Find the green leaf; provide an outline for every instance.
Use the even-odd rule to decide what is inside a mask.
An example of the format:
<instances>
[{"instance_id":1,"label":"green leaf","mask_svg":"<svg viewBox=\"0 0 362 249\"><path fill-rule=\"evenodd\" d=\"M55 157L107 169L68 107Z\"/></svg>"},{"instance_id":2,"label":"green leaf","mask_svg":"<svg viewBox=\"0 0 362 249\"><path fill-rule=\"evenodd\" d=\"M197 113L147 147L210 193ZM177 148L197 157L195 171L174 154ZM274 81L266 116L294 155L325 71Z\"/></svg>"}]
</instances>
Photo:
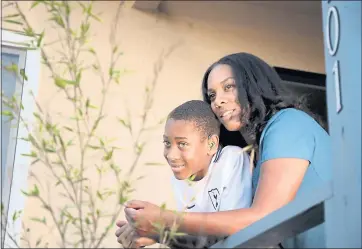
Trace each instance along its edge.
<instances>
[{"instance_id":1,"label":"green leaf","mask_svg":"<svg viewBox=\"0 0 362 249\"><path fill-rule=\"evenodd\" d=\"M69 146L73 145L73 140L72 139L67 142L67 146Z\"/></svg>"},{"instance_id":2,"label":"green leaf","mask_svg":"<svg viewBox=\"0 0 362 249\"><path fill-rule=\"evenodd\" d=\"M71 132L73 132L73 129L69 127L65 126L63 128Z\"/></svg>"},{"instance_id":3,"label":"green leaf","mask_svg":"<svg viewBox=\"0 0 362 249\"><path fill-rule=\"evenodd\" d=\"M90 25L89 23L82 23L81 26L81 36L85 36L88 31L89 31Z\"/></svg>"},{"instance_id":4,"label":"green leaf","mask_svg":"<svg viewBox=\"0 0 362 249\"><path fill-rule=\"evenodd\" d=\"M35 246L38 246L41 242L41 238L39 238L36 242Z\"/></svg>"},{"instance_id":5,"label":"green leaf","mask_svg":"<svg viewBox=\"0 0 362 249\"><path fill-rule=\"evenodd\" d=\"M69 3L65 1L64 3L63 1L65 9L66 11L66 13L69 17L71 10Z\"/></svg>"},{"instance_id":6,"label":"green leaf","mask_svg":"<svg viewBox=\"0 0 362 249\"><path fill-rule=\"evenodd\" d=\"M68 85L77 85L76 81L67 80L57 76L56 78L55 76L55 84L59 87L63 89Z\"/></svg>"},{"instance_id":7,"label":"green leaf","mask_svg":"<svg viewBox=\"0 0 362 249\"><path fill-rule=\"evenodd\" d=\"M80 117L83 117L83 110L82 112L81 108L77 108L78 113Z\"/></svg>"},{"instance_id":8,"label":"green leaf","mask_svg":"<svg viewBox=\"0 0 362 249\"><path fill-rule=\"evenodd\" d=\"M14 24L19 25L23 25L23 23L19 21L7 19L3 19L5 20L1 20L5 22Z\"/></svg>"},{"instance_id":9,"label":"green leaf","mask_svg":"<svg viewBox=\"0 0 362 249\"><path fill-rule=\"evenodd\" d=\"M2 110L1 115L6 116L8 116L13 117L13 113L10 111L3 111Z\"/></svg>"},{"instance_id":10,"label":"green leaf","mask_svg":"<svg viewBox=\"0 0 362 249\"><path fill-rule=\"evenodd\" d=\"M119 204L123 205L124 204L129 200L127 197L122 194L121 193L119 200Z\"/></svg>"},{"instance_id":11,"label":"green leaf","mask_svg":"<svg viewBox=\"0 0 362 249\"><path fill-rule=\"evenodd\" d=\"M136 144L136 152L138 155L141 154L145 145L144 141L143 143L139 144Z\"/></svg>"},{"instance_id":12,"label":"green leaf","mask_svg":"<svg viewBox=\"0 0 362 249\"><path fill-rule=\"evenodd\" d=\"M13 64L4 67L5 69L11 72L16 73L18 72L18 66L16 64L12 63Z\"/></svg>"},{"instance_id":13,"label":"green leaf","mask_svg":"<svg viewBox=\"0 0 362 249\"><path fill-rule=\"evenodd\" d=\"M55 85L59 87L60 88L64 89L65 88L67 84L64 80L59 77L56 77L55 80Z\"/></svg>"},{"instance_id":14,"label":"green leaf","mask_svg":"<svg viewBox=\"0 0 362 249\"><path fill-rule=\"evenodd\" d=\"M118 173L121 171L120 167L116 165L113 163L111 163L110 166L111 169Z\"/></svg>"},{"instance_id":15,"label":"green leaf","mask_svg":"<svg viewBox=\"0 0 362 249\"><path fill-rule=\"evenodd\" d=\"M102 195L98 190L96 194L97 196L100 200L103 200L103 196Z\"/></svg>"},{"instance_id":16,"label":"green leaf","mask_svg":"<svg viewBox=\"0 0 362 249\"><path fill-rule=\"evenodd\" d=\"M119 117L118 121L125 127L131 130L131 126L129 122L123 119L120 119Z\"/></svg>"},{"instance_id":17,"label":"green leaf","mask_svg":"<svg viewBox=\"0 0 362 249\"><path fill-rule=\"evenodd\" d=\"M162 211L163 210L166 210L166 203L162 203L160 207Z\"/></svg>"},{"instance_id":18,"label":"green leaf","mask_svg":"<svg viewBox=\"0 0 362 249\"><path fill-rule=\"evenodd\" d=\"M90 48L87 50L91 53L95 55L96 53L96 52L94 48Z\"/></svg>"},{"instance_id":19,"label":"green leaf","mask_svg":"<svg viewBox=\"0 0 362 249\"><path fill-rule=\"evenodd\" d=\"M99 22L102 22L102 20L97 16L93 14L90 14L91 17Z\"/></svg>"},{"instance_id":20,"label":"green leaf","mask_svg":"<svg viewBox=\"0 0 362 249\"><path fill-rule=\"evenodd\" d=\"M150 166L164 166L165 164L164 163L150 162L146 162L145 165Z\"/></svg>"},{"instance_id":21,"label":"green leaf","mask_svg":"<svg viewBox=\"0 0 362 249\"><path fill-rule=\"evenodd\" d=\"M55 149L50 147L46 147L44 150L49 153L56 153L56 150Z\"/></svg>"},{"instance_id":22,"label":"green leaf","mask_svg":"<svg viewBox=\"0 0 362 249\"><path fill-rule=\"evenodd\" d=\"M186 233L179 232L175 232L171 234L175 237L187 236L186 235L188 234Z\"/></svg>"},{"instance_id":23,"label":"green leaf","mask_svg":"<svg viewBox=\"0 0 362 249\"><path fill-rule=\"evenodd\" d=\"M14 222L19 218L22 211L16 211L13 213L12 220Z\"/></svg>"},{"instance_id":24,"label":"green leaf","mask_svg":"<svg viewBox=\"0 0 362 249\"><path fill-rule=\"evenodd\" d=\"M41 1L34 1L31 6L30 9L32 9L38 5Z\"/></svg>"},{"instance_id":25,"label":"green leaf","mask_svg":"<svg viewBox=\"0 0 362 249\"><path fill-rule=\"evenodd\" d=\"M4 17L5 18L13 18L18 17L21 15L19 14L10 14Z\"/></svg>"},{"instance_id":26,"label":"green leaf","mask_svg":"<svg viewBox=\"0 0 362 249\"><path fill-rule=\"evenodd\" d=\"M52 18L48 19L51 20L52 20L61 27L64 28L65 28L65 24L61 16L57 14L54 14Z\"/></svg>"},{"instance_id":27,"label":"green leaf","mask_svg":"<svg viewBox=\"0 0 362 249\"><path fill-rule=\"evenodd\" d=\"M41 43L44 37L44 30L40 35L38 39L37 40L37 47L39 48L41 45Z\"/></svg>"},{"instance_id":28,"label":"green leaf","mask_svg":"<svg viewBox=\"0 0 362 249\"><path fill-rule=\"evenodd\" d=\"M41 123L43 121L40 115L41 114L39 114L35 112L33 114Z\"/></svg>"},{"instance_id":29,"label":"green leaf","mask_svg":"<svg viewBox=\"0 0 362 249\"><path fill-rule=\"evenodd\" d=\"M91 99L87 98L86 103L86 108L98 109L96 108L98 107L91 105L90 100Z\"/></svg>"},{"instance_id":30,"label":"green leaf","mask_svg":"<svg viewBox=\"0 0 362 249\"><path fill-rule=\"evenodd\" d=\"M112 53L116 53L118 49L118 46L116 44L113 48Z\"/></svg>"},{"instance_id":31,"label":"green leaf","mask_svg":"<svg viewBox=\"0 0 362 249\"><path fill-rule=\"evenodd\" d=\"M112 158L113 154L113 148L111 151L107 152L105 156L103 158L104 161L108 161Z\"/></svg>"},{"instance_id":32,"label":"green leaf","mask_svg":"<svg viewBox=\"0 0 362 249\"><path fill-rule=\"evenodd\" d=\"M86 147L88 147L95 150L102 149L102 148L98 146L89 145Z\"/></svg>"},{"instance_id":33,"label":"green leaf","mask_svg":"<svg viewBox=\"0 0 362 249\"><path fill-rule=\"evenodd\" d=\"M75 83L78 87L79 86L81 79L82 75L82 71L79 71L76 76L76 80Z\"/></svg>"},{"instance_id":34,"label":"green leaf","mask_svg":"<svg viewBox=\"0 0 362 249\"><path fill-rule=\"evenodd\" d=\"M24 154L26 153L22 154L21 155L23 156L37 158L38 156L36 152L34 151L33 151L29 154Z\"/></svg>"},{"instance_id":35,"label":"green leaf","mask_svg":"<svg viewBox=\"0 0 362 249\"><path fill-rule=\"evenodd\" d=\"M28 28L24 28L24 31L27 36L34 36L35 34L32 28L30 27L26 27Z\"/></svg>"},{"instance_id":36,"label":"green leaf","mask_svg":"<svg viewBox=\"0 0 362 249\"><path fill-rule=\"evenodd\" d=\"M45 225L46 225L46 219L44 216L42 219L34 217L33 217L29 219L35 222L41 223Z\"/></svg>"},{"instance_id":37,"label":"green leaf","mask_svg":"<svg viewBox=\"0 0 362 249\"><path fill-rule=\"evenodd\" d=\"M36 184L35 183L33 191L30 193L35 196L39 196L39 192L40 193L38 188Z\"/></svg>"},{"instance_id":38,"label":"green leaf","mask_svg":"<svg viewBox=\"0 0 362 249\"><path fill-rule=\"evenodd\" d=\"M39 196L39 190L37 186L38 185L34 185L34 189L30 192L26 192L22 190L20 191L26 196Z\"/></svg>"},{"instance_id":39,"label":"green leaf","mask_svg":"<svg viewBox=\"0 0 362 249\"><path fill-rule=\"evenodd\" d=\"M145 176L140 176L136 178L136 181L141 180L145 178Z\"/></svg>"},{"instance_id":40,"label":"green leaf","mask_svg":"<svg viewBox=\"0 0 362 249\"><path fill-rule=\"evenodd\" d=\"M34 146L38 149L40 149L40 148L35 139L30 133L28 136L29 140L32 144Z\"/></svg>"},{"instance_id":41,"label":"green leaf","mask_svg":"<svg viewBox=\"0 0 362 249\"><path fill-rule=\"evenodd\" d=\"M32 165L36 164L39 160L40 162L40 159L37 159L33 161L32 160L31 165Z\"/></svg>"},{"instance_id":42,"label":"green leaf","mask_svg":"<svg viewBox=\"0 0 362 249\"><path fill-rule=\"evenodd\" d=\"M99 139L101 145L102 145L103 148L105 146L105 144L102 138Z\"/></svg>"}]
</instances>

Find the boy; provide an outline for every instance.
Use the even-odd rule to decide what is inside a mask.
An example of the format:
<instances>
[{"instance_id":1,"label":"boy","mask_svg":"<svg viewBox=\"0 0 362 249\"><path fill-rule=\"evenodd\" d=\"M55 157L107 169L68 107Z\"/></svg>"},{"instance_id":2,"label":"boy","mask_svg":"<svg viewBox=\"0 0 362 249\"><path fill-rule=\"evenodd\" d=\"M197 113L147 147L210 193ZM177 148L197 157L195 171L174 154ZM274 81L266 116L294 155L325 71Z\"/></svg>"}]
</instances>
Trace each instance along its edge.
<instances>
[{"instance_id":1,"label":"boy","mask_svg":"<svg viewBox=\"0 0 362 249\"><path fill-rule=\"evenodd\" d=\"M230 210L248 207L250 206L252 197L250 163L247 154L243 152L241 148L234 146L227 146L223 148L219 145L219 140L220 124L208 104L202 101L194 100L185 103L174 109L169 115L166 123L164 136L164 155L174 174L172 181L173 189L179 211L190 212L213 212Z\"/></svg>"},{"instance_id":2,"label":"boy","mask_svg":"<svg viewBox=\"0 0 362 249\"><path fill-rule=\"evenodd\" d=\"M183 212L214 212L230 210L248 207L251 205L252 197L251 174L249 159L247 155L241 148L234 146L227 146L223 148L219 145L219 140L220 124L208 104L202 101L197 100L193 100L185 103L174 109L168 116L163 137L164 149L164 156L173 171L172 184L178 211ZM149 245L156 243L150 239L137 237L130 226L124 223L117 225L121 227L116 233L119 242L124 246L130 246L135 247Z\"/></svg>"}]
</instances>

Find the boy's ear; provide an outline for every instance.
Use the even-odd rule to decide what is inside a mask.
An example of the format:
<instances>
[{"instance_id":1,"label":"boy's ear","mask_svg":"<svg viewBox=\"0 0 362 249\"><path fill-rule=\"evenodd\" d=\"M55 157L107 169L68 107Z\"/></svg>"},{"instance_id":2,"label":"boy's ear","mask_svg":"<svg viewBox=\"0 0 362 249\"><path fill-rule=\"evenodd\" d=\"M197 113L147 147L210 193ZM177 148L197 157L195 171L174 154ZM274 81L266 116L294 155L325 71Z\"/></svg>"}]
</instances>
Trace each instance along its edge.
<instances>
[{"instance_id":1,"label":"boy's ear","mask_svg":"<svg viewBox=\"0 0 362 249\"><path fill-rule=\"evenodd\" d=\"M208 155L214 156L213 155L217 152L219 145L219 136L215 135L210 135L208 138Z\"/></svg>"}]
</instances>

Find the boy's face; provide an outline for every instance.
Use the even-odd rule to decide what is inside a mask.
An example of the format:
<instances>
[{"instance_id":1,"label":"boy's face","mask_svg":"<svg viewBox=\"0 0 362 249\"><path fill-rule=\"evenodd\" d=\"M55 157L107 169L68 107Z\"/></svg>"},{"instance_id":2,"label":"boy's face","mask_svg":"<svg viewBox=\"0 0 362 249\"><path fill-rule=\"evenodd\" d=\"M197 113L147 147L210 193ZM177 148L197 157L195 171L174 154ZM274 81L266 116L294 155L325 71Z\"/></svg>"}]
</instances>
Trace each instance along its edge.
<instances>
[{"instance_id":1,"label":"boy's face","mask_svg":"<svg viewBox=\"0 0 362 249\"><path fill-rule=\"evenodd\" d=\"M203 139L202 138L200 131L196 130L194 123L190 121L169 119L166 124L163 138L164 142L164 155L174 174L177 179L182 180L186 179L194 175L196 180L202 178L206 173L213 154L210 153L210 149L207 138Z\"/></svg>"}]
</instances>

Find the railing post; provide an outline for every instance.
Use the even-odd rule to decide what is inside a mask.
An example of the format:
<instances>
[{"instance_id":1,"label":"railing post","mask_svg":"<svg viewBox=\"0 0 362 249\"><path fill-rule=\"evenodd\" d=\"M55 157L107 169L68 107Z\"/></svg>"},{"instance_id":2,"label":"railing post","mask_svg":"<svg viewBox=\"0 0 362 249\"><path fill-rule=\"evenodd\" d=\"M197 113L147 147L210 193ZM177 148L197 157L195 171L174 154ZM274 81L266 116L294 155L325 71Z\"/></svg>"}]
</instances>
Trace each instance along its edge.
<instances>
[{"instance_id":1,"label":"railing post","mask_svg":"<svg viewBox=\"0 0 362 249\"><path fill-rule=\"evenodd\" d=\"M361 131L361 33L361 1L323 1L322 2L325 54L325 61L327 80L327 94L329 129L332 141L333 173L333 198L327 201L325 207L326 247L351 248L361 248Z\"/></svg>"}]
</instances>

